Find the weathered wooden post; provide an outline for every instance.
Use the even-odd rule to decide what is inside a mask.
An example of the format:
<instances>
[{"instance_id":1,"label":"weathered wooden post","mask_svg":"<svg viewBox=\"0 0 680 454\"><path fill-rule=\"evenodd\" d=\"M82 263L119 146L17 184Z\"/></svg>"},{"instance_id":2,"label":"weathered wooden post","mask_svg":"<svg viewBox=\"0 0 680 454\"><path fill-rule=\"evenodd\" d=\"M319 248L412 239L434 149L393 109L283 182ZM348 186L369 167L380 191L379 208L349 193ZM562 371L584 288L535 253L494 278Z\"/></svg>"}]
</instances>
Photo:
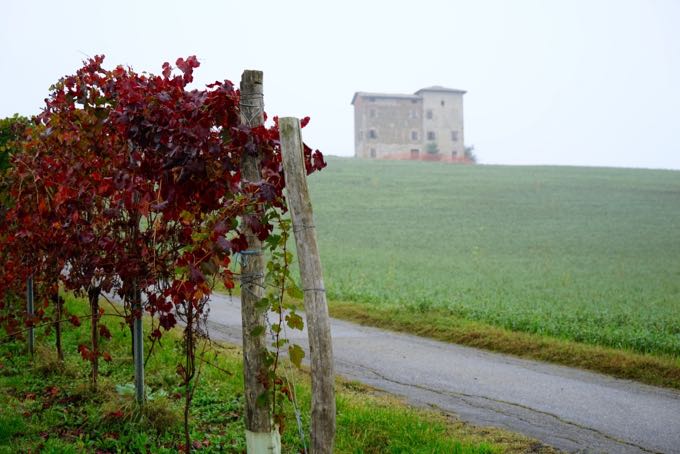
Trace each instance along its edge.
<instances>
[{"instance_id":1,"label":"weathered wooden post","mask_svg":"<svg viewBox=\"0 0 680 454\"><path fill-rule=\"evenodd\" d=\"M307 185L300 126L298 118L286 117L279 120L280 134L286 186L286 197L291 215L304 296L304 301L311 357L312 395L311 426L311 454L329 454L333 452L336 409L334 387L334 372L329 315L314 224L312 207Z\"/></svg>"},{"instance_id":2,"label":"weathered wooden post","mask_svg":"<svg viewBox=\"0 0 680 454\"><path fill-rule=\"evenodd\" d=\"M28 277L26 282L27 286L26 294L27 304L27 312L28 316L32 319L34 315L34 292L33 277L32 275ZM28 348L31 358L33 358L34 352L35 335L33 325L33 320L31 320L31 324L28 330Z\"/></svg>"},{"instance_id":3,"label":"weathered wooden post","mask_svg":"<svg viewBox=\"0 0 680 454\"><path fill-rule=\"evenodd\" d=\"M267 391L259 379L261 372L266 370L263 354L266 348L266 340L264 330L266 320L264 312L257 309L256 305L264 295L264 261L261 242L246 224L245 232L249 247L247 251L242 251L241 276L241 303L243 342L244 381L246 404L245 422L247 449L248 454L261 454L280 453L280 435L274 426L268 405L258 404L258 397ZM242 124L252 127L264 124L263 75L261 71L247 70L243 72L240 84L240 111ZM242 178L250 183L262 180L260 168L261 151L254 156L244 153L241 164Z\"/></svg>"}]
</instances>

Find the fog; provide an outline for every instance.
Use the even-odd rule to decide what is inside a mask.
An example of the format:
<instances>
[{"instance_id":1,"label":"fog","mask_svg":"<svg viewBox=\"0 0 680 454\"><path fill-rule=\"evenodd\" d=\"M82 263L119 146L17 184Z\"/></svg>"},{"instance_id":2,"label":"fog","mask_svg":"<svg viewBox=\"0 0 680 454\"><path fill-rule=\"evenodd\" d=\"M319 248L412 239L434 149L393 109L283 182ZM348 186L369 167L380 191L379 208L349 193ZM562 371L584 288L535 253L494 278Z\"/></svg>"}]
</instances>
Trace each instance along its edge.
<instances>
[{"instance_id":1,"label":"fog","mask_svg":"<svg viewBox=\"0 0 680 454\"><path fill-rule=\"evenodd\" d=\"M306 142L328 154L350 156L354 154L352 94L356 91L411 93L426 86L439 85L465 90L465 144L474 146L481 163L581 165L680 169L680 2L671 0L607 1L352 1L335 2L117 1L4 1L0 24L1 55L0 60L0 116L37 114L51 84L63 75L73 73L85 57L105 53L107 65L126 64L138 71L159 72L163 62L195 54L202 63L195 76L198 85L226 78L238 83L242 69L262 69L265 74L265 103L269 115L312 116L312 122L304 131Z\"/></svg>"}]
</instances>

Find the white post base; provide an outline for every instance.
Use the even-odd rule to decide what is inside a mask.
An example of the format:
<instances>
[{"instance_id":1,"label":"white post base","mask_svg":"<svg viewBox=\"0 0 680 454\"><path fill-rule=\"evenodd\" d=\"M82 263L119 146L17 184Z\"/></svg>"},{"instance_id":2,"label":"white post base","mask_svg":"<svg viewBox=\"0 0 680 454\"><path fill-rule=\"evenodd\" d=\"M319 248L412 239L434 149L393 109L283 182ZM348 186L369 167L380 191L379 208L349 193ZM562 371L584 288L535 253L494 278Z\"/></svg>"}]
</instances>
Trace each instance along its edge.
<instances>
[{"instance_id":1,"label":"white post base","mask_svg":"<svg viewBox=\"0 0 680 454\"><path fill-rule=\"evenodd\" d=\"M248 430L245 431L246 436L247 452L249 454L281 454L281 438L277 428L270 432L252 432Z\"/></svg>"}]
</instances>

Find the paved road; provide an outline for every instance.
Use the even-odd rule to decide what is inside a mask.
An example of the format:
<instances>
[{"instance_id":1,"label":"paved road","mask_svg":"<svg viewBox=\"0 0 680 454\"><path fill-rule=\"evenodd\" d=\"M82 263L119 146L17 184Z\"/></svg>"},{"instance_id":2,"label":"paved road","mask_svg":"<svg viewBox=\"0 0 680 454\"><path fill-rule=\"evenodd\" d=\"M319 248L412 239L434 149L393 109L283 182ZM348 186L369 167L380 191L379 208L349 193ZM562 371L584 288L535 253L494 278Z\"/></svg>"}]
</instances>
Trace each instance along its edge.
<instances>
[{"instance_id":1,"label":"paved road","mask_svg":"<svg viewBox=\"0 0 680 454\"><path fill-rule=\"evenodd\" d=\"M334 319L332 323L333 344L337 373L389 392L404 396L414 404L433 405L475 424L496 426L527 434L559 449L572 452L644 453L654 452L680 453L680 392L653 387L575 369L515 358L475 349L359 325ZM238 299L215 295L209 318L212 338L241 344L240 304ZM289 333L291 338L298 338L298 343L306 347L306 333Z\"/></svg>"}]
</instances>

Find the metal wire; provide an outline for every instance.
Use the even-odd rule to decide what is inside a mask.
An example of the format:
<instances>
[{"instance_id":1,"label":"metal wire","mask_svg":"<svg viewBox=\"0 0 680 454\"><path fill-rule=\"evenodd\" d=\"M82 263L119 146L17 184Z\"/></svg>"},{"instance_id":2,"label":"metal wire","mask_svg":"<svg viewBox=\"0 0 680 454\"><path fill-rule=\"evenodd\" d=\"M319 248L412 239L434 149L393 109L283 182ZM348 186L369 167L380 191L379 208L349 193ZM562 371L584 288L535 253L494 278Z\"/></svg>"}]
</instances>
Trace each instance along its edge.
<instances>
[{"instance_id":1,"label":"metal wire","mask_svg":"<svg viewBox=\"0 0 680 454\"><path fill-rule=\"evenodd\" d=\"M295 224L293 226L293 232L296 233L300 232L301 231L311 229L315 229L315 225Z\"/></svg>"},{"instance_id":2,"label":"metal wire","mask_svg":"<svg viewBox=\"0 0 680 454\"><path fill-rule=\"evenodd\" d=\"M286 373L286 377L288 381L291 385L291 401L292 402L299 434L302 442L304 453L307 454L307 448L305 434L304 429L301 418L301 414L299 406L297 402L296 393L295 389L296 385L293 377L291 371L291 367L290 362L284 368L284 372ZM283 324L283 329L285 338L288 338L286 324Z\"/></svg>"},{"instance_id":3,"label":"metal wire","mask_svg":"<svg viewBox=\"0 0 680 454\"><path fill-rule=\"evenodd\" d=\"M291 386L291 403L292 403L299 435L303 446L304 453L307 454L307 448L305 434L301 416L301 412L297 401L295 388L296 384L291 373L290 361L288 364L282 366L287 380ZM276 342L276 335L272 329L272 324L269 318L269 310L265 314L265 323L269 328L270 336L273 343ZM282 322L284 339L288 339L286 324Z\"/></svg>"}]
</instances>

